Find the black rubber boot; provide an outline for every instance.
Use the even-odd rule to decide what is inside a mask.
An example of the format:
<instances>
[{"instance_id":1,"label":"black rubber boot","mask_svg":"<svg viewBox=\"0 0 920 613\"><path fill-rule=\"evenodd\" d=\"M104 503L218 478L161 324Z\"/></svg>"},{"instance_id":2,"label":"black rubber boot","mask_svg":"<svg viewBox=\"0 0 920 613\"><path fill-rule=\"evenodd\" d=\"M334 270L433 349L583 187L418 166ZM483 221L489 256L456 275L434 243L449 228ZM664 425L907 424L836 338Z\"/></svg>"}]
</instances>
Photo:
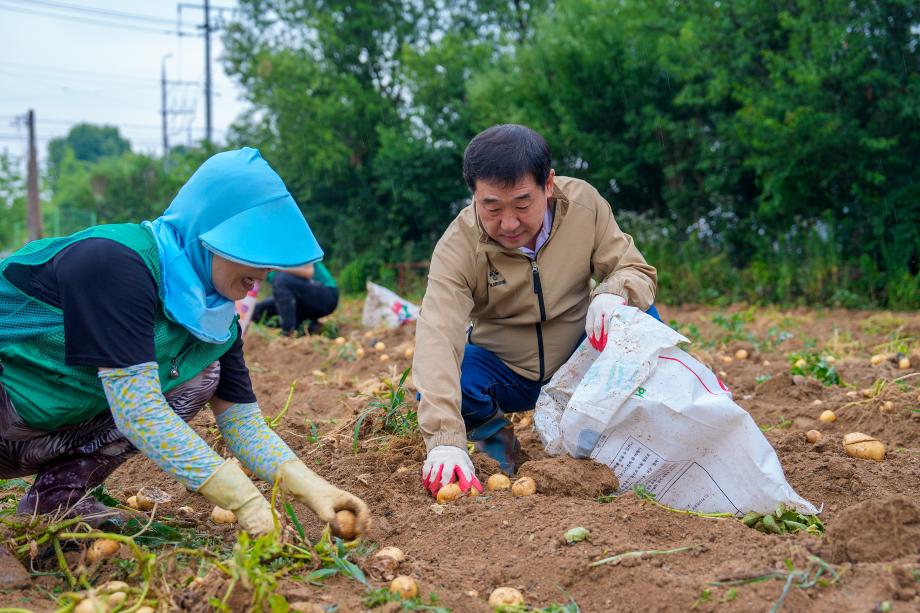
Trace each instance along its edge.
<instances>
[{"instance_id":1,"label":"black rubber boot","mask_svg":"<svg viewBox=\"0 0 920 613\"><path fill-rule=\"evenodd\" d=\"M509 475L513 475L516 471L517 466L521 451L520 444L515 436L513 426L504 416L501 411L497 411L489 420L473 429L468 431L467 436L477 450L481 451L498 461L502 471Z\"/></svg>"},{"instance_id":2,"label":"black rubber boot","mask_svg":"<svg viewBox=\"0 0 920 613\"><path fill-rule=\"evenodd\" d=\"M99 526L107 522L125 519L120 511L106 506L87 493L100 484L126 459L120 456L109 456L99 453L68 460L39 473L33 484L19 503L17 511L20 515L47 514L56 514L62 517L81 517L93 526Z\"/></svg>"}]
</instances>

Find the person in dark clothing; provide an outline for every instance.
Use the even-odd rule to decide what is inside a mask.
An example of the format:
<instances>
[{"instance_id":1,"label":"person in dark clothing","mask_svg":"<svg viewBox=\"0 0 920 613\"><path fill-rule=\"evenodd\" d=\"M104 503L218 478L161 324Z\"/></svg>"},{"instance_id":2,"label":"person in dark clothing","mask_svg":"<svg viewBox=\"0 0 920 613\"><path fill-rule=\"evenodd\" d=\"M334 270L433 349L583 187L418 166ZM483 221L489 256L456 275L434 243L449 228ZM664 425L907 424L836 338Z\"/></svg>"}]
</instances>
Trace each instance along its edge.
<instances>
[{"instance_id":1,"label":"person in dark clothing","mask_svg":"<svg viewBox=\"0 0 920 613\"><path fill-rule=\"evenodd\" d=\"M271 323L271 318L278 316L283 335L289 336L305 322L309 333L316 333L322 328L319 319L330 314L337 308L339 296L336 283L328 269L320 262L297 268L269 273L268 279L272 284L272 296L258 303L253 313L253 322Z\"/></svg>"}]
</instances>

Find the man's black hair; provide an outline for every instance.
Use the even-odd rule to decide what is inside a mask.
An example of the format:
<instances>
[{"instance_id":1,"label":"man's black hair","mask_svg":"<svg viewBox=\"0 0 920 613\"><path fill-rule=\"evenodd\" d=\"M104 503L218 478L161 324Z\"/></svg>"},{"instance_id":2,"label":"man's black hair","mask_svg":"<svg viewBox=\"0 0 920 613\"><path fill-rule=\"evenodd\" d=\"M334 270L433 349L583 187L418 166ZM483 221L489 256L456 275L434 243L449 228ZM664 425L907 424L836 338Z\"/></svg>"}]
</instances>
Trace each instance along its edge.
<instances>
[{"instance_id":1,"label":"man's black hair","mask_svg":"<svg viewBox=\"0 0 920 613\"><path fill-rule=\"evenodd\" d=\"M540 187L546 184L551 168L551 160L549 148L544 139L537 133L526 126L515 124L503 124L493 126L481 132L472 139L464 152L463 167L464 180L473 193L478 179L496 183L506 187L512 185L529 173Z\"/></svg>"}]
</instances>

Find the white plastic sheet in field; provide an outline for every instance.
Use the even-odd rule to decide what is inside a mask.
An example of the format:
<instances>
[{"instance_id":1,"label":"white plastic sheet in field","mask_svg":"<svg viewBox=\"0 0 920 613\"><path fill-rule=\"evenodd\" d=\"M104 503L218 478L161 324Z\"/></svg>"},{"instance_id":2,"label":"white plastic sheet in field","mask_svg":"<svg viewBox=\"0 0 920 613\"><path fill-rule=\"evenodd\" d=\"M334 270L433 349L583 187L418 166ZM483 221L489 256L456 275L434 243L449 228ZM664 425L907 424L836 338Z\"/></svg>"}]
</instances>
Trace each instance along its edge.
<instances>
[{"instance_id":1,"label":"white plastic sheet in field","mask_svg":"<svg viewBox=\"0 0 920 613\"><path fill-rule=\"evenodd\" d=\"M417 319L419 314L419 307L386 288L368 281L366 285L367 289L367 296L363 307L362 322L365 327L372 328L380 326L395 328Z\"/></svg>"},{"instance_id":2,"label":"white plastic sheet in field","mask_svg":"<svg viewBox=\"0 0 920 613\"><path fill-rule=\"evenodd\" d=\"M611 467L619 479L622 492L641 484L661 502L672 507L701 512L770 513L782 502L804 514L818 513L818 509L797 494L787 482L776 453L748 413L732 401L731 393L709 369L675 345L688 339L634 307L620 307L610 325L606 349L599 354L586 340L544 388L536 405L535 426L550 454L568 453L577 458L590 458Z\"/></svg>"}]
</instances>

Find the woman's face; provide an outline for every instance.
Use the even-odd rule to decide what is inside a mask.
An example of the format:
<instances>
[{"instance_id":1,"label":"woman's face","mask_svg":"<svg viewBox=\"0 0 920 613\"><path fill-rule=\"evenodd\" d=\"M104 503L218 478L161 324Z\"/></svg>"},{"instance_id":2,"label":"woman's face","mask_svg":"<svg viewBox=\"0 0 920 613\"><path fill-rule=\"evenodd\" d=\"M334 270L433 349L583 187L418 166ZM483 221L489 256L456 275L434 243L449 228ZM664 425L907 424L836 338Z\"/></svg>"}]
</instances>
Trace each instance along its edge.
<instances>
[{"instance_id":1,"label":"woman's face","mask_svg":"<svg viewBox=\"0 0 920 613\"><path fill-rule=\"evenodd\" d=\"M244 298L253 287L256 280L264 280L270 269L253 267L228 260L216 254L212 254L212 283L219 294L230 300L238 300Z\"/></svg>"}]
</instances>

